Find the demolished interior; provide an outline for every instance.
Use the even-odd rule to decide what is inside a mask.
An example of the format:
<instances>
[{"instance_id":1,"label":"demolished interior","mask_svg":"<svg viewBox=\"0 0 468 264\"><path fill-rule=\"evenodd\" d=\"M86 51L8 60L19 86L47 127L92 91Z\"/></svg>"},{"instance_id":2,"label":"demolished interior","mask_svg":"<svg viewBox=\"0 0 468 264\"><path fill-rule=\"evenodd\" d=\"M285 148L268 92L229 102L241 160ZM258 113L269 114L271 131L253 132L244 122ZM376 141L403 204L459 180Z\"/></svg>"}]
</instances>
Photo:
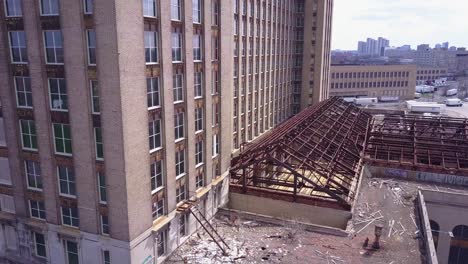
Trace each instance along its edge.
<instances>
[{"instance_id":1,"label":"demolished interior","mask_svg":"<svg viewBox=\"0 0 468 264\"><path fill-rule=\"evenodd\" d=\"M361 153L364 149L366 134L370 127L372 116L338 98L332 98L305 110L287 121L257 141L248 145L243 146L239 155L232 160L231 179L230 191L271 198L339 209L350 210L355 194L362 164Z\"/></svg>"},{"instance_id":2,"label":"demolished interior","mask_svg":"<svg viewBox=\"0 0 468 264\"><path fill-rule=\"evenodd\" d=\"M242 146L239 154L232 159L231 172L230 192L255 196L347 211L351 210L358 186L363 163L385 167L400 168L408 170L463 175L468 176L468 120L444 117L431 117L412 115L391 115L383 117L373 117L361 109L338 98L334 97L306 109L252 143Z\"/></svg>"}]
</instances>

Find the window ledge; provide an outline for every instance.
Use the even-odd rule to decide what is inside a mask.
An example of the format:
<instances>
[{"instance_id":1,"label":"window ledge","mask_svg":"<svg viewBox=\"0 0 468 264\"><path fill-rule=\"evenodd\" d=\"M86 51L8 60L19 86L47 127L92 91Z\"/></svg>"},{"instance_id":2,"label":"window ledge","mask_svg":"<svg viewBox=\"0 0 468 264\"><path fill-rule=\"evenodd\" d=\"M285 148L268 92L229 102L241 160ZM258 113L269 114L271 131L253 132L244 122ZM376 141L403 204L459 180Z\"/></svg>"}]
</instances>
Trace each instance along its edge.
<instances>
[{"instance_id":1,"label":"window ledge","mask_svg":"<svg viewBox=\"0 0 468 264\"><path fill-rule=\"evenodd\" d=\"M77 198L76 195L71 195L67 194L59 193L59 196L63 197L68 198L76 199Z\"/></svg>"},{"instance_id":2,"label":"window ledge","mask_svg":"<svg viewBox=\"0 0 468 264\"><path fill-rule=\"evenodd\" d=\"M164 189L164 186L163 186L156 188L156 189L151 191L151 195L153 195Z\"/></svg>"},{"instance_id":3,"label":"window ledge","mask_svg":"<svg viewBox=\"0 0 468 264\"><path fill-rule=\"evenodd\" d=\"M63 156L67 157L71 157L74 155L67 153L55 152L55 155Z\"/></svg>"},{"instance_id":4,"label":"window ledge","mask_svg":"<svg viewBox=\"0 0 468 264\"><path fill-rule=\"evenodd\" d=\"M186 173L182 173L184 174L181 174L177 176L176 175L176 180L178 180L186 176Z\"/></svg>"},{"instance_id":5,"label":"window ledge","mask_svg":"<svg viewBox=\"0 0 468 264\"><path fill-rule=\"evenodd\" d=\"M198 168L204 165L203 161L202 163L198 163L195 167L196 168Z\"/></svg>"},{"instance_id":6,"label":"window ledge","mask_svg":"<svg viewBox=\"0 0 468 264\"><path fill-rule=\"evenodd\" d=\"M173 142L177 143L182 141L185 140L185 137L177 139Z\"/></svg>"},{"instance_id":7,"label":"window ledge","mask_svg":"<svg viewBox=\"0 0 468 264\"><path fill-rule=\"evenodd\" d=\"M159 148L151 149L149 152L150 154L158 151L162 149L162 147L157 147Z\"/></svg>"},{"instance_id":8,"label":"window ledge","mask_svg":"<svg viewBox=\"0 0 468 264\"><path fill-rule=\"evenodd\" d=\"M157 109L160 109L162 107L160 106L151 106L153 107L148 107L148 109L149 111Z\"/></svg>"},{"instance_id":9,"label":"window ledge","mask_svg":"<svg viewBox=\"0 0 468 264\"><path fill-rule=\"evenodd\" d=\"M204 130L199 130L195 132L195 135L197 135L204 132Z\"/></svg>"}]
</instances>

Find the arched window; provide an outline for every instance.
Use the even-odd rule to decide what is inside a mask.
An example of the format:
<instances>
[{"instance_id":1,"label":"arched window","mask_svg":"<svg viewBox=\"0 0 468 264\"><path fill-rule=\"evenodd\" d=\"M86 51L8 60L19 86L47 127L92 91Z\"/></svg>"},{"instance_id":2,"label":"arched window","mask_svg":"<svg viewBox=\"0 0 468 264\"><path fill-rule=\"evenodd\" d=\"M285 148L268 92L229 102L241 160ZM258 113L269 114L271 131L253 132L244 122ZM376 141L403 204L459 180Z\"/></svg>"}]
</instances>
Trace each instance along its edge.
<instances>
[{"instance_id":1,"label":"arched window","mask_svg":"<svg viewBox=\"0 0 468 264\"><path fill-rule=\"evenodd\" d=\"M453 236L451 240L451 244L449 258L448 264L465 264L468 259L468 226L463 225L459 225L454 228L452 232Z\"/></svg>"},{"instance_id":2,"label":"arched window","mask_svg":"<svg viewBox=\"0 0 468 264\"><path fill-rule=\"evenodd\" d=\"M437 252L437 250L439 235L440 227L438 223L432 220L430 220L430 225L435 248Z\"/></svg>"}]
</instances>

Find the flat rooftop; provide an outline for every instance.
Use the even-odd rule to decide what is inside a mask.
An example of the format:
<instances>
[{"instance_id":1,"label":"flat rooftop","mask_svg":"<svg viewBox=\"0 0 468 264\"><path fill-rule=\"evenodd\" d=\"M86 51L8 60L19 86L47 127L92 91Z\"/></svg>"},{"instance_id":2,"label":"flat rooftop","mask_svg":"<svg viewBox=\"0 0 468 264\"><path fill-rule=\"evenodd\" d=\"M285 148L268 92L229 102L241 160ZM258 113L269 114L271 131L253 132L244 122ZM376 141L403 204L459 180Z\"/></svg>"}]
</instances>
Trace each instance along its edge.
<instances>
[{"instance_id":1,"label":"flat rooftop","mask_svg":"<svg viewBox=\"0 0 468 264\"><path fill-rule=\"evenodd\" d=\"M223 256L221 251L211 239L202 230L194 235L171 256L166 263L313 263L352 263L375 264L425 263L425 251L420 233L420 220L418 216L416 199L419 189L424 189L468 194L468 188L439 185L421 182L410 182L396 179L382 178L375 178L365 167L360 188L354 208L354 215L350 222L347 230L348 236L330 235L324 234L318 227L294 222L274 219L276 224L267 223L256 216L230 211L225 211L217 215L213 222L217 230L231 248L229 256ZM381 249L377 250L363 249L363 242L369 237L369 246L374 238L374 228L376 224L382 224Z\"/></svg>"}]
</instances>

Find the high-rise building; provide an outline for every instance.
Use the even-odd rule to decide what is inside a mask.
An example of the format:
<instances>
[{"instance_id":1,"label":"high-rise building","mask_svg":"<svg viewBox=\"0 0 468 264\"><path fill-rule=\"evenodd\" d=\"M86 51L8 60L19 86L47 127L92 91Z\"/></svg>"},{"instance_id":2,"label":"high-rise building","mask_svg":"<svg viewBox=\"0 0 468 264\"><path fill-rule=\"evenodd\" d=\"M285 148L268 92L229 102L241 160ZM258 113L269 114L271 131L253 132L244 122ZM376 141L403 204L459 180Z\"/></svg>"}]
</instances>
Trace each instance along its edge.
<instances>
[{"instance_id":1,"label":"high-rise building","mask_svg":"<svg viewBox=\"0 0 468 264\"><path fill-rule=\"evenodd\" d=\"M1 115L0 123L0 260L7 259L19 263L160 263L199 227L194 217L180 208L189 198L206 218L211 218L227 200L228 184L227 176L232 152L245 142L253 140L303 108L328 97L331 32L333 0L86 0L80 1L58 0L2 0L0 7L0 88Z\"/></svg>"},{"instance_id":2,"label":"high-rise building","mask_svg":"<svg viewBox=\"0 0 468 264\"><path fill-rule=\"evenodd\" d=\"M378 51L377 55L380 56L384 56L385 54L385 50L388 46L389 48L389 40L381 37L379 37L378 40Z\"/></svg>"},{"instance_id":3,"label":"high-rise building","mask_svg":"<svg viewBox=\"0 0 468 264\"><path fill-rule=\"evenodd\" d=\"M367 43L363 41L359 41L358 44L358 54L361 55L366 55L367 51Z\"/></svg>"},{"instance_id":4,"label":"high-rise building","mask_svg":"<svg viewBox=\"0 0 468 264\"><path fill-rule=\"evenodd\" d=\"M378 41L374 39L370 38L367 38L367 55L371 55L373 56L378 54Z\"/></svg>"}]
</instances>

